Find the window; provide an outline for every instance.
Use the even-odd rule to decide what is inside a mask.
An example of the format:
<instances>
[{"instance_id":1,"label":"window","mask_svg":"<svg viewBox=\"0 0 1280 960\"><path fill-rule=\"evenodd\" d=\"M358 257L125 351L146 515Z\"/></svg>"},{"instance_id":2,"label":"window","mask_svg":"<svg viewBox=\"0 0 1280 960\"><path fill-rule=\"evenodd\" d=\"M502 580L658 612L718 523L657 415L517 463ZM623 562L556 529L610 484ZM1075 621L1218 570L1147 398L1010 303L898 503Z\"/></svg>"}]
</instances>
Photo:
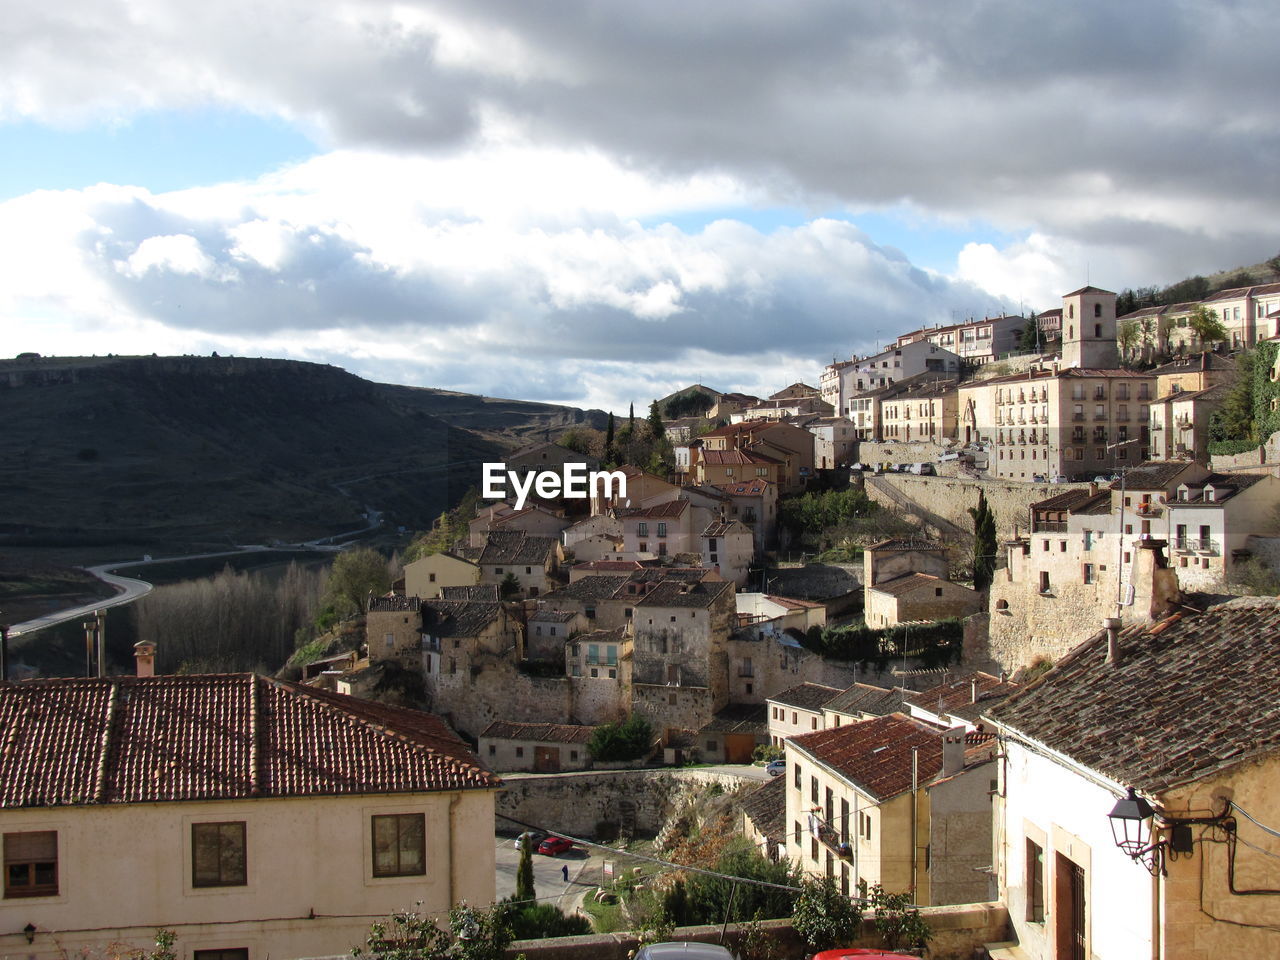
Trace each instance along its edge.
<instances>
[{"instance_id":1,"label":"window","mask_svg":"<svg viewBox=\"0 0 1280 960\"><path fill-rule=\"evenodd\" d=\"M802 789L802 775L800 766L797 762L793 767L794 777L794 787L797 789Z\"/></svg>"},{"instance_id":2,"label":"window","mask_svg":"<svg viewBox=\"0 0 1280 960\"><path fill-rule=\"evenodd\" d=\"M386 633L384 636L385 647L389 650L394 648L394 633Z\"/></svg>"},{"instance_id":3,"label":"window","mask_svg":"<svg viewBox=\"0 0 1280 960\"><path fill-rule=\"evenodd\" d=\"M797 821L793 821L793 827L794 841L797 847L799 846L802 834L801 824Z\"/></svg>"},{"instance_id":4,"label":"window","mask_svg":"<svg viewBox=\"0 0 1280 960\"><path fill-rule=\"evenodd\" d=\"M429 573L429 582L433 583L436 582L436 573ZM211 953L216 951L199 951L202 953Z\"/></svg>"},{"instance_id":5,"label":"window","mask_svg":"<svg viewBox=\"0 0 1280 960\"><path fill-rule=\"evenodd\" d=\"M1027 837L1026 842L1026 919L1031 922L1044 922L1044 860L1042 847Z\"/></svg>"},{"instance_id":6,"label":"window","mask_svg":"<svg viewBox=\"0 0 1280 960\"><path fill-rule=\"evenodd\" d=\"M249 948L230 948L228 949L206 950L197 950L193 952L193 960L249 960Z\"/></svg>"},{"instance_id":7,"label":"window","mask_svg":"<svg viewBox=\"0 0 1280 960\"><path fill-rule=\"evenodd\" d=\"M1086 584L1092 584L1096 582L1095 566L1091 563L1085 563L1083 566L1083 582Z\"/></svg>"},{"instance_id":8,"label":"window","mask_svg":"<svg viewBox=\"0 0 1280 960\"><path fill-rule=\"evenodd\" d=\"M228 822L197 823L192 825L192 887L235 886L247 884L246 853L246 825L244 821Z\"/></svg>"},{"instance_id":9,"label":"window","mask_svg":"<svg viewBox=\"0 0 1280 960\"><path fill-rule=\"evenodd\" d=\"M28 832L5 833L3 837L3 852L5 864L4 898L54 896L58 895L57 856L57 831Z\"/></svg>"},{"instance_id":10,"label":"window","mask_svg":"<svg viewBox=\"0 0 1280 960\"><path fill-rule=\"evenodd\" d=\"M373 851L373 877L419 876L425 874L425 814L381 815L372 817Z\"/></svg>"},{"instance_id":11,"label":"window","mask_svg":"<svg viewBox=\"0 0 1280 960\"><path fill-rule=\"evenodd\" d=\"M500 575L504 574L504 568L500 567L495 567L495 574Z\"/></svg>"},{"instance_id":12,"label":"window","mask_svg":"<svg viewBox=\"0 0 1280 960\"><path fill-rule=\"evenodd\" d=\"M638 536L648 536L648 527L647 522L642 521L638 523L637 532Z\"/></svg>"},{"instance_id":13,"label":"window","mask_svg":"<svg viewBox=\"0 0 1280 960\"><path fill-rule=\"evenodd\" d=\"M661 538L667 536L667 524L664 522L659 522L657 525L657 536Z\"/></svg>"},{"instance_id":14,"label":"window","mask_svg":"<svg viewBox=\"0 0 1280 960\"><path fill-rule=\"evenodd\" d=\"M570 759L574 761L579 760L579 751L575 750L570 750Z\"/></svg>"},{"instance_id":15,"label":"window","mask_svg":"<svg viewBox=\"0 0 1280 960\"><path fill-rule=\"evenodd\" d=\"M818 779L811 775L810 782L810 795L812 803L818 804L819 800L819 788Z\"/></svg>"},{"instance_id":16,"label":"window","mask_svg":"<svg viewBox=\"0 0 1280 960\"><path fill-rule=\"evenodd\" d=\"M523 758L524 752L523 747L517 746L515 749L515 753L517 758Z\"/></svg>"},{"instance_id":17,"label":"window","mask_svg":"<svg viewBox=\"0 0 1280 960\"><path fill-rule=\"evenodd\" d=\"M706 743L706 750L710 753L714 753L718 751L718 741L712 740L707 740Z\"/></svg>"},{"instance_id":18,"label":"window","mask_svg":"<svg viewBox=\"0 0 1280 960\"><path fill-rule=\"evenodd\" d=\"M935 587L935 596L940 598L943 594L943 589L939 587Z\"/></svg>"},{"instance_id":19,"label":"window","mask_svg":"<svg viewBox=\"0 0 1280 960\"><path fill-rule=\"evenodd\" d=\"M488 753L490 757L496 755L496 745L492 744L488 744Z\"/></svg>"},{"instance_id":20,"label":"window","mask_svg":"<svg viewBox=\"0 0 1280 960\"><path fill-rule=\"evenodd\" d=\"M1048 594L1050 591L1050 580L1048 571L1041 571L1039 575L1040 585L1040 594Z\"/></svg>"}]
</instances>

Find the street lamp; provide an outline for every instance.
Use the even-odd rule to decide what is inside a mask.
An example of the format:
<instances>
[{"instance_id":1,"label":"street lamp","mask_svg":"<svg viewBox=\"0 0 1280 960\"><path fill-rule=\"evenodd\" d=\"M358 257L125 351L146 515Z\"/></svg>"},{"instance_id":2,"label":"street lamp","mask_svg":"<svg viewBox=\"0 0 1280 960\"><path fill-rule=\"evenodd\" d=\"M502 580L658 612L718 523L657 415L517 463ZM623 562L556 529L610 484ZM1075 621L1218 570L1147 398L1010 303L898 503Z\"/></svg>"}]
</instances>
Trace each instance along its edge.
<instances>
[{"instance_id":1,"label":"street lamp","mask_svg":"<svg viewBox=\"0 0 1280 960\"><path fill-rule=\"evenodd\" d=\"M1228 801L1223 813L1206 817L1176 817L1158 813L1145 798L1137 795L1134 787L1129 787L1125 796L1117 801L1108 815L1115 845L1136 862L1141 862L1153 876L1165 874L1163 851L1167 850L1175 854L1189 854L1193 852L1195 841L1191 829L1193 825L1205 825L1218 826L1230 831L1234 830L1234 821L1230 816L1230 802ZM1168 828L1168 836L1153 839L1156 828Z\"/></svg>"},{"instance_id":2,"label":"street lamp","mask_svg":"<svg viewBox=\"0 0 1280 960\"><path fill-rule=\"evenodd\" d=\"M1115 844L1130 857L1137 858L1143 853L1147 846L1150 835L1151 820L1155 811L1144 798L1137 795L1134 787L1129 787L1126 796L1117 801L1112 810L1108 815Z\"/></svg>"}]
</instances>

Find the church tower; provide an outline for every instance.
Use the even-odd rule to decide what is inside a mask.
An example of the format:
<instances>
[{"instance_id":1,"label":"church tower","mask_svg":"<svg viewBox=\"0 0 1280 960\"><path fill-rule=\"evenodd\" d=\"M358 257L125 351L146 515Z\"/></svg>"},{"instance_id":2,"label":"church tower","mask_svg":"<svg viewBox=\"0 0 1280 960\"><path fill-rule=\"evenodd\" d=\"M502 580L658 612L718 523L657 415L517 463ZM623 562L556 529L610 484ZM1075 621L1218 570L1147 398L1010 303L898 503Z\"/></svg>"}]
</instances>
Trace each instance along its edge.
<instances>
[{"instance_id":1,"label":"church tower","mask_svg":"<svg viewBox=\"0 0 1280 960\"><path fill-rule=\"evenodd\" d=\"M1062 334L1062 361L1064 367L1103 369L1115 369L1120 365L1116 339L1116 294L1090 285L1063 296Z\"/></svg>"}]
</instances>

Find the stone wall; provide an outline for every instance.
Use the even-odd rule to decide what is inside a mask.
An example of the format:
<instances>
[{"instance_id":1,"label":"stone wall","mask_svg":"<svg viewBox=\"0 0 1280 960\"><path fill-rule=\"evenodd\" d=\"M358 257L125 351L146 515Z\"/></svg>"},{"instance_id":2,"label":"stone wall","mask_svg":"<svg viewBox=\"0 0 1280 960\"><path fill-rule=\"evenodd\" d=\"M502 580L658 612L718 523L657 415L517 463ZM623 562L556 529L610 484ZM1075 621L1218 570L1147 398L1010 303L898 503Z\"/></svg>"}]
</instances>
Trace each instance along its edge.
<instances>
[{"instance_id":1,"label":"stone wall","mask_svg":"<svg viewBox=\"0 0 1280 960\"><path fill-rule=\"evenodd\" d=\"M476 669L460 668L456 674L447 673L426 677L430 710L444 716L455 729L475 739L494 720L545 723L566 723L572 715L572 691L569 679L564 677L533 677L520 672L511 661L493 658Z\"/></svg>"},{"instance_id":2,"label":"stone wall","mask_svg":"<svg viewBox=\"0 0 1280 960\"><path fill-rule=\"evenodd\" d=\"M1007 941L1011 936L1008 912L1002 903L980 903L921 908L921 914L933 931L928 953L931 960L967 960L984 955L980 950L983 944ZM529 960L626 960L638 945L636 938L628 933L612 934L515 942L507 949L506 957L512 960L522 954ZM811 952L792 928L790 919L762 921L762 926L774 943L778 957L806 957ZM678 928L673 935L673 940L712 943L721 943L722 929L720 925ZM882 942L870 917L863 919L863 932L857 943L865 947L879 946ZM724 931L723 942L732 950L737 949L741 927L733 923Z\"/></svg>"},{"instance_id":3,"label":"stone wall","mask_svg":"<svg viewBox=\"0 0 1280 960\"><path fill-rule=\"evenodd\" d=\"M968 509L977 506L979 491L983 492L995 516L998 540L1012 539L1018 532L1026 533L1029 525L1028 512L1031 504L1087 484L1037 484L1006 481L959 479L943 477L917 477L901 474L884 474L876 478L880 484L867 484L866 489L871 499L898 513L904 509L894 500L876 487L881 484L888 485L924 511L926 522L932 514L966 531L972 531L973 521Z\"/></svg>"},{"instance_id":4,"label":"stone wall","mask_svg":"<svg viewBox=\"0 0 1280 960\"><path fill-rule=\"evenodd\" d=\"M858 444L854 456L858 462L876 464L883 462L896 463L910 463L935 462L942 455L959 449L955 444L946 445L931 441L900 442L880 441L863 441Z\"/></svg>"},{"instance_id":5,"label":"stone wall","mask_svg":"<svg viewBox=\"0 0 1280 960\"><path fill-rule=\"evenodd\" d=\"M533 776L508 777L497 797L495 829L501 833L517 833L523 824L580 837L594 837L597 825L603 823L615 824L641 834L656 834L671 813L688 797L714 784L727 791L759 782L731 775L694 770L649 768Z\"/></svg>"},{"instance_id":6,"label":"stone wall","mask_svg":"<svg viewBox=\"0 0 1280 960\"><path fill-rule=\"evenodd\" d=\"M1280 462L1280 430L1270 436L1265 443L1254 449L1243 453L1229 456L1215 455L1211 457L1211 468L1216 471L1249 470L1253 472L1273 471Z\"/></svg>"},{"instance_id":7,"label":"stone wall","mask_svg":"<svg viewBox=\"0 0 1280 960\"><path fill-rule=\"evenodd\" d=\"M712 690L704 686L687 686L635 683L632 688L633 711L651 722L657 730L675 729L697 731L710 722L716 710Z\"/></svg>"}]
</instances>

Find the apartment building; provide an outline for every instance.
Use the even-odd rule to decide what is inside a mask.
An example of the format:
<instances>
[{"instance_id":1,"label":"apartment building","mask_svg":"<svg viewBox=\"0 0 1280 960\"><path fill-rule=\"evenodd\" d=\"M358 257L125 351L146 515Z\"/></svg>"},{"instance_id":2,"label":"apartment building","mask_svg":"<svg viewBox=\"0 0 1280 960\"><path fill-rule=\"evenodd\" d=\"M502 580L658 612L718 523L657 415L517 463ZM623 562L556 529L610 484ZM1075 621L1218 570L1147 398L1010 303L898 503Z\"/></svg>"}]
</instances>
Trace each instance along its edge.
<instances>
[{"instance_id":1,"label":"apartment building","mask_svg":"<svg viewBox=\"0 0 1280 960\"><path fill-rule=\"evenodd\" d=\"M1027 322L1027 317L1003 315L956 324L922 328L897 337L896 347L900 348L911 343L925 341L951 352L971 363L985 363L1020 350L1020 336Z\"/></svg>"},{"instance_id":2,"label":"apartment building","mask_svg":"<svg viewBox=\"0 0 1280 960\"><path fill-rule=\"evenodd\" d=\"M825 401L832 404L836 416L849 417L851 413L850 402L855 395L886 386L923 373L956 377L960 373L961 361L959 355L924 339L895 346L875 355L833 363L825 368L820 380L820 394Z\"/></svg>"},{"instance_id":3,"label":"apartment building","mask_svg":"<svg viewBox=\"0 0 1280 960\"><path fill-rule=\"evenodd\" d=\"M777 483L782 494L801 491L814 474L815 460L815 437L806 430L788 423L765 420L752 420L726 426L703 435L693 466L700 484L717 485L758 477ZM727 466L749 468L751 472L713 474L711 468L717 459L737 459L722 456L735 452L752 459L740 464L732 463ZM699 464L705 461L708 466L699 472ZM764 469L771 463L776 464L775 470Z\"/></svg>"},{"instance_id":4,"label":"apartment building","mask_svg":"<svg viewBox=\"0 0 1280 960\"><path fill-rule=\"evenodd\" d=\"M965 442L979 440L991 443L988 471L999 479L1030 480L1040 477L1093 478L1145 460L1149 454L1151 404L1156 393L1153 374L1119 369L1067 368L1055 364L1020 374L960 386L960 432Z\"/></svg>"},{"instance_id":5,"label":"apartment building","mask_svg":"<svg viewBox=\"0 0 1280 960\"><path fill-rule=\"evenodd\" d=\"M956 380L926 378L897 391L890 389L880 399L879 438L888 441L906 442L927 441L937 442L956 438L958 430L959 396Z\"/></svg>"},{"instance_id":6,"label":"apartment building","mask_svg":"<svg viewBox=\"0 0 1280 960\"><path fill-rule=\"evenodd\" d=\"M1274 536L1280 533L1277 510L1280 500L1280 479L1270 474L1242 473L1230 474L1212 473L1181 482L1164 504L1165 534L1172 552L1171 561L1182 585L1189 589L1211 589L1232 578L1235 565L1251 558L1250 538L1254 536Z\"/></svg>"}]
</instances>

